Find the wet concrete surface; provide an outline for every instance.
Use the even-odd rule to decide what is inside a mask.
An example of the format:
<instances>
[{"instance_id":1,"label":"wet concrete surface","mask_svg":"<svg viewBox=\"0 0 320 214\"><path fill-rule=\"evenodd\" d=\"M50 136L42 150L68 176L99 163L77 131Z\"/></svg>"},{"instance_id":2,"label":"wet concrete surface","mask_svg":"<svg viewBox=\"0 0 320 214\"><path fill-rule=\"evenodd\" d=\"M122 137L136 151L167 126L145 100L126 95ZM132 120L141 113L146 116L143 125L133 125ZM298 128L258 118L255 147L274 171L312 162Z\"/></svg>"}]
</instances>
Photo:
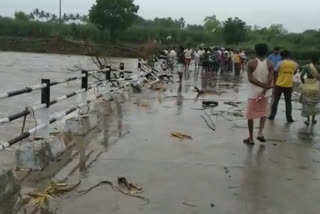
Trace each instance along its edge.
<instances>
[{"instance_id":1,"label":"wet concrete surface","mask_svg":"<svg viewBox=\"0 0 320 214\"><path fill-rule=\"evenodd\" d=\"M216 124L216 132L211 131L200 118L204 111L198 110L202 107L201 100L195 103L193 99L197 93L192 92L195 84L201 86L201 79L195 82L192 78L183 83L181 88L175 84L169 85L166 92L154 92L146 91L140 95L134 95L122 106L125 110L123 122L130 132L124 136L106 152L105 151L87 171L85 176L78 175L68 177L74 181L81 178L82 183L79 189L86 189L104 180L116 182L118 177L124 176L144 188L143 196L151 199L149 203L138 199L125 196L107 186L98 188L85 195L79 195L73 192L66 198L62 198L55 201L51 208L55 213L64 214L75 212L80 213L222 213L242 213L246 214L269 213L317 213L320 207L317 202L320 191L320 177L319 126L307 131L303 124L303 119L299 115L299 111L295 110L296 123L289 125L285 123L284 113L280 111L277 120L272 123L268 122L265 135L270 141L265 144L258 144L254 147L247 147L240 142L247 136L246 124L245 119L228 115L212 118ZM227 77L228 81L223 81L220 88L219 84L221 80L216 80L218 85L206 88L225 91L221 95L205 96L201 99L243 102L238 108L221 105L212 111L245 111L245 97L240 94L245 94L247 83L244 76L235 87L231 77ZM179 131L192 136L193 140L181 140L170 137L170 131ZM149 106L145 107L136 106L137 101ZM226 86L226 82L230 82L231 86ZM89 148L86 153L90 152Z\"/></svg>"},{"instance_id":2,"label":"wet concrete surface","mask_svg":"<svg viewBox=\"0 0 320 214\"><path fill-rule=\"evenodd\" d=\"M280 104L278 116L274 122L267 121L265 136L269 141L264 144L257 144L251 148L241 142L248 136L246 121L244 117L246 105L246 96L248 88L248 82L245 75L238 79L229 74L215 76L191 73L181 86L175 83L165 84L165 91L155 91L145 90L140 94L127 93L121 104L115 102L111 103L112 113L108 116L110 137L108 146L105 145L104 132L101 122L99 130L95 130L84 139L73 138L76 145L67 156L68 161L54 173L37 181L26 173L23 182L23 193L44 189L52 177L57 179L75 183L81 180L81 184L76 190L50 201L48 210L43 209L41 213L63 214L76 213L82 214L93 213L99 214L108 213L155 213L221 213L266 214L319 213L320 207L318 200L320 192L320 136L319 125L307 129L300 114L301 105L294 101L294 118L298 122L291 124L286 124L283 99ZM151 201L146 201L121 194L108 186L101 186L86 194L79 194L78 191L84 190L106 180L116 183L118 177L124 177L143 188L144 192L140 194ZM180 140L171 136L170 131L178 131L192 136L194 140ZM219 101L219 107L202 110L202 100ZM212 131L200 117L208 113L216 126L216 131ZM208 92L195 101L197 93L193 91L195 85ZM30 205L26 207L26 213L31 213L35 208ZM235 107L223 102L237 102ZM22 208L19 213L24 213Z\"/></svg>"}]
</instances>

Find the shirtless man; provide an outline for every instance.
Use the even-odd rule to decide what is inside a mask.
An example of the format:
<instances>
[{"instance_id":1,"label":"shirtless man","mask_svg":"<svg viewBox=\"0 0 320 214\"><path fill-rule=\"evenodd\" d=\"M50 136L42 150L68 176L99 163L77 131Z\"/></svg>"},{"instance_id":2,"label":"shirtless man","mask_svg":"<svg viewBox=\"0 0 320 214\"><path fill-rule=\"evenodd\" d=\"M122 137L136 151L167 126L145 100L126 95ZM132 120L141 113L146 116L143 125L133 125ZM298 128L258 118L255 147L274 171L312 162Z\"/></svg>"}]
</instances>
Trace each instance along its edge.
<instances>
[{"instance_id":1,"label":"shirtless man","mask_svg":"<svg viewBox=\"0 0 320 214\"><path fill-rule=\"evenodd\" d=\"M258 135L257 139L261 142L266 142L266 139L264 137L263 132L267 116L268 104L269 97L271 96L271 87L273 79L274 70L273 63L267 59L268 50L268 46L265 44L257 44L255 47L256 55L256 59L251 60L248 64L248 77L250 85L248 100L247 115L249 131L249 138L243 141L245 144L254 145L253 128L254 130L254 119L260 119L260 126Z\"/></svg>"}]
</instances>

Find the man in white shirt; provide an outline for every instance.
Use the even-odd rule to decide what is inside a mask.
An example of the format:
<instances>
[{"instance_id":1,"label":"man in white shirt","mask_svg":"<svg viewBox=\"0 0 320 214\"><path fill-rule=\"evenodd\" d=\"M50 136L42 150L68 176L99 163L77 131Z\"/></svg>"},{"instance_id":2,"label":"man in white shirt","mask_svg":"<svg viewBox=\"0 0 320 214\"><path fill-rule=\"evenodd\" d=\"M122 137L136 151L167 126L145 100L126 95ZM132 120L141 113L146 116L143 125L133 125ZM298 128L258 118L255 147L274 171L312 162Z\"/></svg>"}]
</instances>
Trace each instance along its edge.
<instances>
[{"instance_id":1,"label":"man in white shirt","mask_svg":"<svg viewBox=\"0 0 320 214\"><path fill-rule=\"evenodd\" d=\"M242 71L245 71L245 66L247 59L246 55L244 50L241 50L240 54L242 62L242 66L241 67Z\"/></svg>"},{"instance_id":2,"label":"man in white shirt","mask_svg":"<svg viewBox=\"0 0 320 214\"><path fill-rule=\"evenodd\" d=\"M189 71L190 63L191 65L192 55L192 49L188 48L185 50L185 61L186 67L185 65L186 71Z\"/></svg>"},{"instance_id":3,"label":"man in white shirt","mask_svg":"<svg viewBox=\"0 0 320 214\"><path fill-rule=\"evenodd\" d=\"M201 57L200 50L197 50L194 54L195 69L195 71L199 70L200 64L200 59Z\"/></svg>"},{"instance_id":4,"label":"man in white shirt","mask_svg":"<svg viewBox=\"0 0 320 214\"><path fill-rule=\"evenodd\" d=\"M174 49L172 49L169 54L169 56L170 60L174 61L177 56L177 54Z\"/></svg>"},{"instance_id":5,"label":"man in white shirt","mask_svg":"<svg viewBox=\"0 0 320 214\"><path fill-rule=\"evenodd\" d=\"M169 54L168 57L168 66L171 71L173 71L174 63L177 57L177 54L175 50L173 49L172 49Z\"/></svg>"}]
</instances>

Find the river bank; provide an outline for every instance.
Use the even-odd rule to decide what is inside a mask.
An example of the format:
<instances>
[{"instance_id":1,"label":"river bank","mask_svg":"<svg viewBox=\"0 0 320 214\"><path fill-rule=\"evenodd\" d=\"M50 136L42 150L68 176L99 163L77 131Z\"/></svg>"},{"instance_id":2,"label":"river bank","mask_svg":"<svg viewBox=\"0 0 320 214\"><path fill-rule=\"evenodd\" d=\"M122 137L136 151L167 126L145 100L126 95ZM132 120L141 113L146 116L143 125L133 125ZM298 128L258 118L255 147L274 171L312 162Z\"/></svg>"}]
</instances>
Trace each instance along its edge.
<instances>
[{"instance_id":1,"label":"river bank","mask_svg":"<svg viewBox=\"0 0 320 214\"><path fill-rule=\"evenodd\" d=\"M88 44L87 42L68 40L57 38L38 38L16 37L0 37L0 51L28 52L39 53L53 53L57 54L80 55L93 55L98 52L100 56L101 55L116 57L120 57L137 58L143 56L143 45L123 44Z\"/></svg>"}]
</instances>

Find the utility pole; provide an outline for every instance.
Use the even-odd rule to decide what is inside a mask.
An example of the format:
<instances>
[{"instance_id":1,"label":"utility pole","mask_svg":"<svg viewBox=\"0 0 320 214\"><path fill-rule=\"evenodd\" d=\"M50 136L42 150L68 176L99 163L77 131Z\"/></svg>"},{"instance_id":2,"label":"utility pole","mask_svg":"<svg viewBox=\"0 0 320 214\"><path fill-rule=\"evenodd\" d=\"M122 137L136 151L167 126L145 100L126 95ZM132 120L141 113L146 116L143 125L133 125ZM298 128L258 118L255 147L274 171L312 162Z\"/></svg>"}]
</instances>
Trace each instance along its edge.
<instances>
[{"instance_id":1,"label":"utility pole","mask_svg":"<svg viewBox=\"0 0 320 214\"><path fill-rule=\"evenodd\" d=\"M61 1L63 0L59 0L59 22L62 23L62 19L61 14L62 16L62 10L61 12L62 8L62 4L61 6L62 2Z\"/></svg>"}]
</instances>

